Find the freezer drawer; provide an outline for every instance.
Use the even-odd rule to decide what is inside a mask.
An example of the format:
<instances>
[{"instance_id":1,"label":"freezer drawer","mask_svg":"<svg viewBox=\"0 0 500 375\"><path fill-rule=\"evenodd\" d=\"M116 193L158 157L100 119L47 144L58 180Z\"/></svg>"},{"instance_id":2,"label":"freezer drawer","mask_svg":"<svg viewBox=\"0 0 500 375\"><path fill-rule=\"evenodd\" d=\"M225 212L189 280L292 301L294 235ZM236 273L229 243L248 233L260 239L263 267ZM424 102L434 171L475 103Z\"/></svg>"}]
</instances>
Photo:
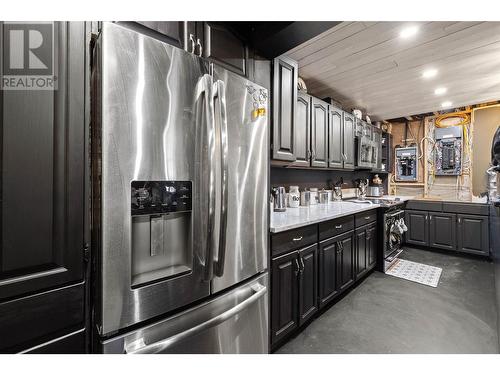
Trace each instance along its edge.
<instances>
[{"instance_id":1,"label":"freezer drawer","mask_svg":"<svg viewBox=\"0 0 500 375\"><path fill-rule=\"evenodd\" d=\"M239 287L215 298L169 318L129 333L102 342L102 353L128 353L132 354L163 353L207 353L233 354L238 353L268 353L268 274L260 275Z\"/></svg>"}]
</instances>

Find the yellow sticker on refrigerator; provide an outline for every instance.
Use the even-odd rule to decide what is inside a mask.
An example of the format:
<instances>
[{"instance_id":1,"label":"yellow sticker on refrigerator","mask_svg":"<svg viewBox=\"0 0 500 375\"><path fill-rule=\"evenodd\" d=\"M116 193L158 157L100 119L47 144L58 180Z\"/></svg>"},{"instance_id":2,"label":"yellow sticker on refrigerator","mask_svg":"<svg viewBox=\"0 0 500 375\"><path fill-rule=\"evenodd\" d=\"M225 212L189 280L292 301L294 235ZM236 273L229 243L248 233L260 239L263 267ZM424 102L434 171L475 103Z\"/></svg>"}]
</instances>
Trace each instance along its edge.
<instances>
[{"instance_id":1,"label":"yellow sticker on refrigerator","mask_svg":"<svg viewBox=\"0 0 500 375\"><path fill-rule=\"evenodd\" d=\"M255 108L252 112L252 118L256 119L258 117L267 115L266 114L266 108L264 107L258 107L260 108Z\"/></svg>"}]
</instances>

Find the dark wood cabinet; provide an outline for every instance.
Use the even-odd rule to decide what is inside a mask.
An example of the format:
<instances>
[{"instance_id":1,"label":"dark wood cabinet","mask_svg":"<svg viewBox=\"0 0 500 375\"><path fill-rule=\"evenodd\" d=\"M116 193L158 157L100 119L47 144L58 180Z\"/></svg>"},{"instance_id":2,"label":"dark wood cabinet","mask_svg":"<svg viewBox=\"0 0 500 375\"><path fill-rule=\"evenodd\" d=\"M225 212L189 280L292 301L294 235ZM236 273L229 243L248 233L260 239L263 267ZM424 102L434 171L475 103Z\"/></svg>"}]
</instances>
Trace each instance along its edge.
<instances>
[{"instance_id":1,"label":"dark wood cabinet","mask_svg":"<svg viewBox=\"0 0 500 375\"><path fill-rule=\"evenodd\" d=\"M294 151L295 161L291 164L295 166L306 167L310 166L310 156L311 158L310 143L311 117L311 98L308 94L298 93L296 108L296 122L293 133Z\"/></svg>"},{"instance_id":2,"label":"dark wood cabinet","mask_svg":"<svg viewBox=\"0 0 500 375\"><path fill-rule=\"evenodd\" d=\"M355 258L354 257L354 232L352 231L339 236L338 240L340 247L337 253L337 281L339 292L344 290L350 286L354 281Z\"/></svg>"},{"instance_id":3,"label":"dark wood cabinet","mask_svg":"<svg viewBox=\"0 0 500 375\"><path fill-rule=\"evenodd\" d=\"M354 169L355 165L355 127L354 116L344 111L343 134L343 147L344 169Z\"/></svg>"},{"instance_id":4,"label":"dark wood cabinet","mask_svg":"<svg viewBox=\"0 0 500 375\"><path fill-rule=\"evenodd\" d=\"M318 309L318 270L317 245L315 244L302 249L293 251L272 259L271 306L271 320L272 344L276 343L295 329L309 320Z\"/></svg>"},{"instance_id":5,"label":"dark wood cabinet","mask_svg":"<svg viewBox=\"0 0 500 375\"><path fill-rule=\"evenodd\" d=\"M367 259L368 269L372 269L375 268L377 261L377 251L378 253L377 244L377 224L376 222L369 225L366 230L367 254Z\"/></svg>"},{"instance_id":6,"label":"dark wood cabinet","mask_svg":"<svg viewBox=\"0 0 500 375\"><path fill-rule=\"evenodd\" d=\"M457 250L463 252L474 254L489 256L489 217L484 216L457 214L458 231L458 245Z\"/></svg>"},{"instance_id":7,"label":"dark wood cabinet","mask_svg":"<svg viewBox=\"0 0 500 375\"><path fill-rule=\"evenodd\" d=\"M84 194L86 158L85 154L86 136L85 111L85 27L83 22L58 22L53 25L59 33L58 90L4 91L0 94L1 134L2 145L1 164L2 193L1 208L0 286L0 299L6 299L82 280L84 257Z\"/></svg>"},{"instance_id":8,"label":"dark wood cabinet","mask_svg":"<svg viewBox=\"0 0 500 375\"><path fill-rule=\"evenodd\" d=\"M322 100L312 97L312 104L311 108L312 112L311 125L311 167L317 167L326 168L328 164L328 104Z\"/></svg>"},{"instance_id":9,"label":"dark wood cabinet","mask_svg":"<svg viewBox=\"0 0 500 375\"><path fill-rule=\"evenodd\" d=\"M329 106L329 132L328 136L329 148L329 152L328 167L333 168L343 168L344 164L343 149L343 124L344 118L343 111L333 106Z\"/></svg>"},{"instance_id":10,"label":"dark wood cabinet","mask_svg":"<svg viewBox=\"0 0 500 375\"><path fill-rule=\"evenodd\" d=\"M456 214L450 213L446 213L428 212L429 228L429 246L446 250L456 250Z\"/></svg>"},{"instance_id":11,"label":"dark wood cabinet","mask_svg":"<svg viewBox=\"0 0 500 375\"><path fill-rule=\"evenodd\" d=\"M317 246L316 244L307 248L300 250L298 254L301 269L299 273L299 288L298 286L299 302L299 325L301 325L308 321L318 309L318 290L317 286L318 280L318 273Z\"/></svg>"},{"instance_id":12,"label":"dark wood cabinet","mask_svg":"<svg viewBox=\"0 0 500 375\"><path fill-rule=\"evenodd\" d=\"M382 169L382 130L373 126L369 126L372 128L373 134L373 139L375 143L375 149L374 162L375 168L374 166L374 171L381 171Z\"/></svg>"},{"instance_id":13,"label":"dark wood cabinet","mask_svg":"<svg viewBox=\"0 0 500 375\"><path fill-rule=\"evenodd\" d=\"M488 211L486 205L465 203L417 201L409 201L406 207L417 208L405 211L405 221L408 228L405 239L408 244L474 254L485 256L489 256L489 217L485 215Z\"/></svg>"},{"instance_id":14,"label":"dark wood cabinet","mask_svg":"<svg viewBox=\"0 0 500 375\"><path fill-rule=\"evenodd\" d=\"M137 24L150 30L159 35L152 35L179 48L184 49L194 54L196 47L196 22L176 21L136 21ZM127 24L131 24L130 22L126 22Z\"/></svg>"},{"instance_id":15,"label":"dark wood cabinet","mask_svg":"<svg viewBox=\"0 0 500 375\"><path fill-rule=\"evenodd\" d=\"M367 263L368 258L367 237L367 232L366 228L362 227L363 228L356 229L355 233L356 265L356 278L360 277L367 272L368 268L368 261Z\"/></svg>"},{"instance_id":16,"label":"dark wood cabinet","mask_svg":"<svg viewBox=\"0 0 500 375\"><path fill-rule=\"evenodd\" d=\"M54 28L58 35L58 90L39 90L2 91L0 95L1 147L1 182L2 186L1 213L0 281L0 347L15 347L17 351L36 344L42 339L49 340L67 327L83 323L83 287L61 291L60 287L83 282L85 246L84 228L85 220L86 151L87 131L85 106L86 88L86 35L84 22L54 22Z\"/></svg>"},{"instance_id":17,"label":"dark wood cabinet","mask_svg":"<svg viewBox=\"0 0 500 375\"><path fill-rule=\"evenodd\" d=\"M273 102L273 124L272 155L274 160L287 161L295 161L294 139L293 138L296 121L297 85L298 63L284 56L282 56L274 59L273 66L273 90L272 94Z\"/></svg>"},{"instance_id":18,"label":"dark wood cabinet","mask_svg":"<svg viewBox=\"0 0 500 375\"><path fill-rule=\"evenodd\" d=\"M337 251L341 248L336 238L326 240L321 241L319 245L319 298L321 307L325 305L333 299L338 294L337 283Z\"/></svg>"},{"instance_id":19,"label":"dark wood cabinet","mask_svg":"<svg viewBox=\"0 0 500 375\"><path fill-rule=\"evenodd\" d=\"M271 321L272 343L275 343L298 327L298 311L297 307L298 297L298 284L297 279L300 269L297 252L293 252L277 257L272 260L271 297Z\"/></svg>"},{"instance_id":20,"label":"dark wood cabinet","mask_svg":"<svg viewBox=\"0 0 500 375\"><path fill-rule=\"evenodd\" d=\"M197 29L197 39L199 38L203 41L200 47L202 50L200 54L211 61L229 70L246 77L252 79L252 70L250 54L251 52L245 40L241 38L232 30L223 25L211 22L203 22L203 36Z\"/></svg>"},{"instance_id":21,"label":"dark wood cabinet","mask_svg":"<svg viewBox=\"0 0 500 375\"><path fill-rule=\"evenodd\" d=\"M405 210L405 221L408 228L405 239L407 243L415 245L424 246L428 246L429 242L428 223L428 211Z\"/></svg>"}]
</instances>

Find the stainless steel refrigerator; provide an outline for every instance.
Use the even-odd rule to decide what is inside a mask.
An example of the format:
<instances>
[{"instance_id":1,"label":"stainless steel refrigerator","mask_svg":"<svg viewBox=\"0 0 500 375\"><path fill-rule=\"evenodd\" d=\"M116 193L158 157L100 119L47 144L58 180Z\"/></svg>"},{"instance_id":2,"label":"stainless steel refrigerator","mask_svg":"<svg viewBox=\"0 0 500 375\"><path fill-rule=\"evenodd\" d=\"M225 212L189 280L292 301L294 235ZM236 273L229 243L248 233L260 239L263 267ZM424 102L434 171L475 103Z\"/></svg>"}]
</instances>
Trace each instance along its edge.
<instances>
[{"instance_id":1,"label":"stainless steel refrigerator","mask_svg":"<svg viewBox=\"0 0 500 375\"><path fill-rule=\"evenodd\" d=\"M97 252L95 322L100 350L106 353L268 353L268 277L267 273L268 181L268 155L267 90L206 60L117 24L104 22L96 43L92 81L94 165L93 169L94 199L94 246Z\"/></svg>"}]
</instances>

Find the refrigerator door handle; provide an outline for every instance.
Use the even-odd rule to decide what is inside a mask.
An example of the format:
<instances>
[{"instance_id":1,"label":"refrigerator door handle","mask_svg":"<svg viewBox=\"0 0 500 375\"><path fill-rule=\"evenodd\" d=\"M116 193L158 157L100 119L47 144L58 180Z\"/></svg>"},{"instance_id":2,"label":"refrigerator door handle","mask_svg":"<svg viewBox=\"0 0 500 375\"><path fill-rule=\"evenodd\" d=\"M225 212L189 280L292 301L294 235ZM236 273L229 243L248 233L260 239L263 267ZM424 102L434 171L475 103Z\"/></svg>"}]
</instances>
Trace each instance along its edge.
<instances>
[{"instance_id":1,"label":"refrigerator door handle","mask_svg":"<svg viewBox=\"0 0 500 375\"><path fill-rule=\"evenodd\" d=\"M215 265L215 275L221 277L224 272L225 255L226 245L227 219L228 195L228 161L227 118L227 112L225 90L225 84L222 80L217 80L214 85L214 98L217 98L219 117L217 121L220 127L221 147L221 180L221 209L220 222L219 247L216 264Z\"/></svg>"},{"instance_id":2,"label":"refrigerator door handle","mask_svg":"<svg viewBox=\"0 0 500 375\"><path fill-rule=\"evenodd\" d=\"M213 277L213 255L217 242L215 230L216 226L216 191L216 175L215 166L213 162L215 158L216 152L215 129L214 110L212 96L212 76L206 73L201 79L203 84L201 89L205 97L205 115L207 126L207 147L208 153L207 157L209 178L208 187L208 204L207 237L205 253L205 264L204 281L210 281ZM202 169L197 175L205 173Z\"/></svg>"},{"instance_id":3,"label":"refrigerator door handle","mask_svg":"<svg viewBox=\"0 0 500 375\"><path fill-rule=\"evenodd\" d=\"M154 343L140 347L136 349L124 350L128 354L150 354L159 353L165 350L171 346L203 331L221 324L247 308L258 300L267 293L267 288L259 283L251 286L253 294L251 296L235 306L224 312L206 321L184 331ZM143 341L139 340L142 345Z\"/></svg>"}]
</instances>

